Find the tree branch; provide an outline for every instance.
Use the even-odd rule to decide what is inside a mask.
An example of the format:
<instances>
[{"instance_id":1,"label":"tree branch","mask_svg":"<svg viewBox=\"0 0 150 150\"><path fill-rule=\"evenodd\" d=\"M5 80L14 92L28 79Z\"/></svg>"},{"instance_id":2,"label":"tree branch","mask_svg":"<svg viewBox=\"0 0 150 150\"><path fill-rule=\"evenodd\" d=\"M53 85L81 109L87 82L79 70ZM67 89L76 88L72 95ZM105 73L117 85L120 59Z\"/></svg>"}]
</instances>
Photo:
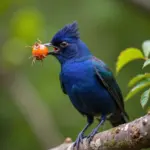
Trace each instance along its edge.
<instances>
[{"instance_id":1,"label":"tree branch","mask_svg":"<svg viewBox=\"0 0 150 150\"><path fill-rule=\"evenodd\" d=\"M139 150L143 148L149 148L150 146L150 111L148 114L131 122L119 126L103 132L96 134L90 144L88 144L88 140L86 139L83 140L83 144L80 144L80 146L79 150L125 150L130 149L135 150ZM73 144L71 140L72 139L67 138L64 143L59 146L55 148L49 149L50 150L73 150L72 145Z\"/></svg>"}]
</instances>

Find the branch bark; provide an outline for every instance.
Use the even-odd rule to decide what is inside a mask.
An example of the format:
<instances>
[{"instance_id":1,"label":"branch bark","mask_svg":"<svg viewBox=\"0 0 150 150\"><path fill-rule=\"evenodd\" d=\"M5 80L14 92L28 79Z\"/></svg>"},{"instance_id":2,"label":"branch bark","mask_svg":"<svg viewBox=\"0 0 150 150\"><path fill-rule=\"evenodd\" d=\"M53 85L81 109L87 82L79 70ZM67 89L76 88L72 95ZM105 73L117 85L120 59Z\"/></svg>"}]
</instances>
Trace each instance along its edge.
<instances>
[{"instance_id":1,"label":"branch bark","mask_svg":"<svg viewBox=\"0 0 150 150\"><path fill-rule=\"evenodd\" d=\"M90 144L88 144L88 140L86 138L83 140L83 144L80 144L80 146L79 150L125 150L130 149L135 150L139 150L143 148L150 148L150 111L148 114L131 122L119 126L103 132L96 134ZM71 140L66 139L66 141L62 144L61 145L54 148L48 150L73 150L72 144Z\"/></svg>"}]
</instances>

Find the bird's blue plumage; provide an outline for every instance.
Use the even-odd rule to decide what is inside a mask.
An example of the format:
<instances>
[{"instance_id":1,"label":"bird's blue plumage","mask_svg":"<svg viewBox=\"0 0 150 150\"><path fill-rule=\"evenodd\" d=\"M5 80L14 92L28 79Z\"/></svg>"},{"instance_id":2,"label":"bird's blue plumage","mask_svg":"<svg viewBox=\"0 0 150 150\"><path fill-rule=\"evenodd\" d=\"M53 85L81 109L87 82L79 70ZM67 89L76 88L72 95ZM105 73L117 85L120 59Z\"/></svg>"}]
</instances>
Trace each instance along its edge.
<instances>
[{"instance_id":1,"label":"bird's blue plumage","mask_svg":"<svg viewBox=\"0 0 150 150\"><path fill-rule=\"evenodd\" d=\"M92 56L86 58L86 60L82 61L74 60L76 61L66 63L63 65L61 75L61 80L64 85L64 87L72 102L76 108L78 110L84 114L93 115L108 114L114 111L115 111L115 104L111 96L105 87L101 84L99 84L94 67L95 67L94 60Z\"/></svg>"},{"instance_id":2,"label":"bird's blue plumage","mask_svg":"<svg viewBox=\"0 0 150 150\"><path fill-rule=\"evenodd\" d=\"M70 40L68 39L74 40L78 39L80 35L78 29L78 27L77 22L75 22L71 24L68 24L63 28L58 31L52 39L51 42L56 45L60 43L62 39L63 40Z\"/></svg>"},{"instance_id":3,"label":"bird's blue plumage","mask_svg":"<svg viewBox=\"0 0 150 150\"><path fill-rule=\"evenodd\" d=\"M74 106L79 112L87 117L87 124L83 130L80 133L75 143L75 145L79 146L79 142L82 141L84 131L90 126L93 121L94 116L102 116L99 124L92 132L89 136L90 140L94 136L101 124L105 121L108 114L112 115L108 118L113 126L117 126L118 125L126 122L128 117L124 109L124 105L122 95L119 87L112 73L109 69L105 63L93 56L84 42L80 40L77 23L75 21L74 23L67 25L62 29L56 33L51 42L53 46L58 48L58 52L49 53L56 57L59 61L61 65L60 80L61 86L64 93L68 95L71 101Z\"/></svg>"}]
</instances>

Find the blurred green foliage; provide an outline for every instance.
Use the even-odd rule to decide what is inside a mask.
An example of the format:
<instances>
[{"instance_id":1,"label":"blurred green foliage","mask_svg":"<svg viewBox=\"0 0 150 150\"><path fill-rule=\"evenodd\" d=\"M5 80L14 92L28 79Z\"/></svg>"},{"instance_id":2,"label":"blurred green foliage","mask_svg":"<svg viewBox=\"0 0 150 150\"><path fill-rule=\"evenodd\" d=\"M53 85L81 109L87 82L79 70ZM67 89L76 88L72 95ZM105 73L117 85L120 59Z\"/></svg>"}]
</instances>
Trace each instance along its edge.
<instances>
[{"instance_id":1,"label":"blurred green foliage","mask_svg":"<svg viewBox=\"0 0 150 150\"><path fill-rule=\"evenodd\" d=\"M150 37L150 21L148 12L141 11L140 8L135 7L129 3L119 0L97 0L93 1L89 0L76 1L64 0L51 0L47 1L35 0L12 0L14 1L6 0L1 2L0 11L1 22L0 27L0 53L2 58L0 60L0 78L1 76L0 93L0 149L3 150L34 150L32 149L41 150L56 145L63 141L66 137L70 136L74 140L86 121L73 107L69 100L69 98L62 93L59 83L59 78L58 76L60 69L59 63L52 57L45 59L43 67L38 61L37 64L32 67L31 62L28 58L31 54L31 48L24 48L28 45L33 45L38 37L43 43L49 41L56 32L66 24L71 22L77 20L79 24L81 34L81 38L85 41L94 55L105 61L112 70L115 71L115 64L118 54L127 47L135 47L140 48L142 42ZM128 89L126 83L140 71L141 73L142 61L134 62L128 67L121 71L117 79L124 95L126 95ZM132 101L126 102L126 108L131 120L144 114L139 102L140 96L136 95ZM111 126L107 122L101 130L105 130ZM39 99L33 97L35 94ZM42 113L46 111L44 116ZM53 130L55 134L52 133Z\"/></svg>"}]
</instances>

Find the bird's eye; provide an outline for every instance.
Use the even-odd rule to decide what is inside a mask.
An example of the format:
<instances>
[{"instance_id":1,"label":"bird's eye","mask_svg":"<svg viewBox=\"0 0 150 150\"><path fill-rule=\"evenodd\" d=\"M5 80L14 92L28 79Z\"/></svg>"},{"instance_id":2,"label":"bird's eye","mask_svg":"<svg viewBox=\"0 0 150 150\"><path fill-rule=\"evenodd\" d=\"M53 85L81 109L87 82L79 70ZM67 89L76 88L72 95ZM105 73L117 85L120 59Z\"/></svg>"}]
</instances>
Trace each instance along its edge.
<instances>
[{"instance_id":1,"label":"bird's eye","mask_svg":"<svg viewBox=\"0 0 150 150\"><path fill-rule=\"evenodd\" d=\"M65 42L60 43L60 47L64 48L68 46L68 43L64 41Z\"/></svg>"}]
</instances>

